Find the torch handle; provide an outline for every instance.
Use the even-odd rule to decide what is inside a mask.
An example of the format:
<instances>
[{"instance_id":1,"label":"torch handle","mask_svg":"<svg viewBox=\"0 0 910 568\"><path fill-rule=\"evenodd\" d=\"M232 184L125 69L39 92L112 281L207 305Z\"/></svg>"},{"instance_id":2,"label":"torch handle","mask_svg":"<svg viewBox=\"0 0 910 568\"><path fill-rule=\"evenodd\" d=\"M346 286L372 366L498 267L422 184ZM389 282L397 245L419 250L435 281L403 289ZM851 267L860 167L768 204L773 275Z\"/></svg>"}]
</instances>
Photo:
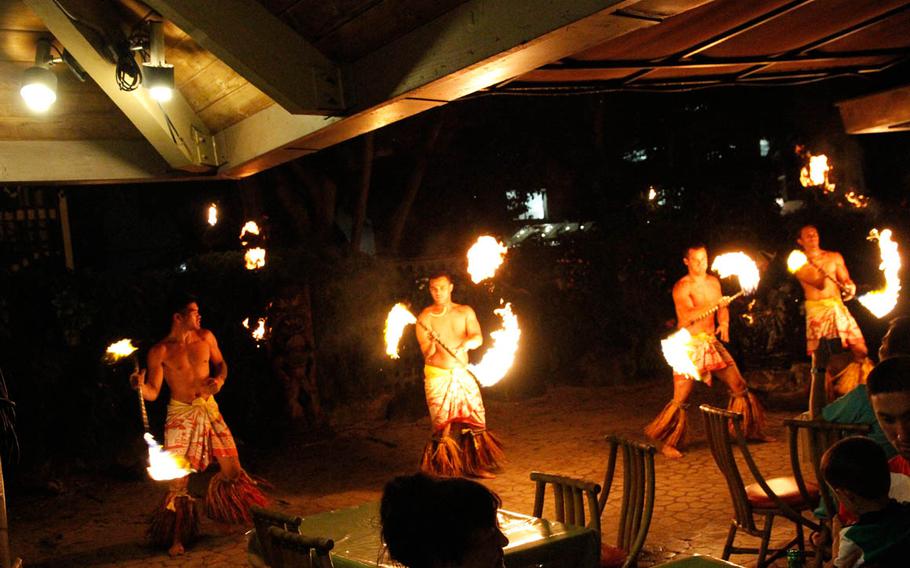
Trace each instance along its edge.
<instances>
[{"instance_id":1,"label":"torch handle","mask_svg":"<svg viewBox=\"0 0 910 568\"><path fill-rule=\"evenodd\" d=\"M145 401L142 392L141 384L137 390L138 394L144 430L146 433L150 432L150 428ZM134 365L134 372L138 373L140 369L138 359L135 354L130 355Z\"/></svg>"},{"instance_id":2,"label":"torch handle","mask_svg":"<svg viewBox=\"0 0 910 568\"><path fill-rule=\"evenodd\" d=\"M434 341L455 359L462 368L466 370L477 383L479 387L482 386L479 380L465 363L462 362L457 356L454 351L439 339L438 336L434 330L419 320L416 320L416 323L430 334Z\"/></svg>"},{"instance_id":3,"label":"torch handle","mask_svg":"<svg viewBox=\"0 0 910 568\"><path fill-rule=\"evenodd\" d=\"M712 315L716 312L721 308L721 303L718 304L706 311L701 313L687 323L686 326L687 327L699 321ZM728 304L739 297L743 295L745 291L741 290L730 297L726 304Z\"/></svg>"},{"instance_id":4,"label":"torch handle","mask_svg":"<svg viewBox=\"0 0 910 568\"><path fill-rule=\"evenodd\" d=\"M846 287L835 278L828 273L820 267L819 267L812 261L807 258L807 263L814 268L823 274L825 278L833 282L842 292L846 292Z\"/></svg>"}]
</instances>

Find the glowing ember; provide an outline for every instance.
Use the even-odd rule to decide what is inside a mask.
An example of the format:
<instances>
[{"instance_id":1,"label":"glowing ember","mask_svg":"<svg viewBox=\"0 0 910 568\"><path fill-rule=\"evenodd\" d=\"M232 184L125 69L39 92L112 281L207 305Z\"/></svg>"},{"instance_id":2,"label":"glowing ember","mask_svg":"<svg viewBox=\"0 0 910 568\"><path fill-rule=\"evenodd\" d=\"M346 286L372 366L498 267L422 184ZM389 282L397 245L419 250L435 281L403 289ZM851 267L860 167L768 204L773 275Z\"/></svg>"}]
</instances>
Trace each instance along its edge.
<instances>
[{"instance_id":1,"label":"glowing ember","mask_svg":"<svg viewBox=\"0 0 910 568\"><path fill-rule=\"evenodd\" d=\"M245 238L247 234L260 236L260 229L257 223L251 220L246 222L242 228L240 234L241 244L245 246L247 242Z\"/></svg>"},{"instance_id":2,"label":"glowing ember","mask_svg":"<svg viewBox=\"0 0 910 568\"><path fill-rule=\"evenodd\" d=\"M869 199L866 195L858 194L852 190L844 195L845 199L852 205L857 208L866 208L869 204Z\"/></svg>"},{"instance_id":3,"label":"glowing ember","mask_svg":"<svg viewBox=\"0 0 910 568\"><path fill-rule=\"evenodd\" d=\"M468 272L471 276L472 281L476 284L495 275L496 271L503 262L504 257L508 250L506 246L491 236L480 236L468 251L467 255L468 261Z\"/></svg>"},{"instance_id":4,"label":"glowing ember","mask_svg":"<svg viewBox=\"0 0 910 568\"><path fill-rule=\"evenodd\" d=\"M822 187L826 193L834 191L836 185L829 181L829 173L833 168L829 165L827 155L821 155L814 156L810 154L808 156L809 160L808 164L802 168L800 175L800 181L803 187Z\"/></svg>"},{"instance_id":5,"label":"glowing ember","mask_svg":"<svg viewBox=\"0 0 910 568\"><path fill-rule=\"evenodd\" d=\"M693 352L692 341L692 336L686 328L681 329L661 341L661 348L666 361L672 367L674 374L688 376L696 380L701 380L699 373L692 361L691 356Z\"/></svg>"},{"instance_id":6,"label":"glowing ember","mask_svg":"<svg viewBox=\"0 0 910 568\"><path fill-rule=\"evenodd\" d=\"M218 209L216 203L209 204L207 221L210 226L215 226L218 222Z\"/></svg>"},{"instance_id":7,"label":"glowing ember","mask_svg":"<svg viewBox=\"0 0 910 568\"><path fill-rule=\"evenodd\" d=\"M504 307L494 310L494 313L502 318L503 322L502 328L496 330L491 333L493 344L487 351L480 362L475 365L468 365L469 370L474 374L481 386L490 386L499 382L505 375L513 364L521 333L517 318L512 311L510 303L506 303Z\"/></svg>"},{"instance_id":8,"label":"glowing ember","mask_svg":"<svg viewBox=\"0 0 910 568\"><path fill-rule=\"evenodd\" d=\"M735 252L722 254L716 257L712 265L712 270L716 271L722 279L731 276L737 276L743 293L750 294L757 288L759 281L759 272L756 264L749 256L741 252Z\"/></svg>"},{"instance_id":9,"label":"glowing ember","mask_svg":"<svg viewBox=\"0 0 910 568\"><path fill-rule=\"evenodd\" d=\"M788 255L787 262L788 270L792 273L799 271L803 267L808 264L808 259L802 251L794 250Z\"/></svg>"},{"instance_id":10,"label":"glowing ember","mask_svg":"<svg viewBox=\"0 0 910 568\"><path fill-rule=\"evenodd\" d=\"M106 350L105 357L108 360L112 362L120 360L133 354L137 349L137 347L133 345L130 339L126 338L118 341L108 346Z\"/></svg>"},{"instance_id":11,"label":"glowing ember","mask_svg":"<svg viewBox=\"0 0 910 568\"><path fill-rule=\"evenodd\" d=\"M244 256L245 261L245 265L248 270L255 270L264 267L266 263L266 250L260 247L247 249Z\"/></svg>"},{"instance_id":12,"label":"glowing ember","mask_svg":"<svg viewBox=\"0 0 910 568\"><path fill-rule=\"evenodd\" d=\"M869 240L878 240L882 262L879 267L885 275L885 285L883 289L870 292L858 297L859 302L877 317L881 318L891 312L897 304L901 287L899 272L901 268L901 260L897 244L892 238L892 232L889 228L879 232L874 228L869 235Z\"/></svg>"},{"instance_id":13,"label":"glowing ember","mask_svg":"<svg viewBox=\"0 0 910 568\"><path fill-rule=\"evenodd\" d=\"M267 320L264 316L257 319L257 325L255 329L253 329L251 334L252 338L258 342L265 338L266 330L266 324ZM242 323L243 327L247 329L251 329L250 328L249 318L245 318Z\"/></svg>"},{"instance_id":14,"label":"glowing ember","mask_svg":"<svg viewBox=\"0 0 910 568\"><path fill-rule=\"evenodd\" d=\"M654 187L652 185L649 189L648 196L648 201L652 201L657 197L657 193Z\"/></svg>"},{"instance_id":15,"label":"glowing ember","mask_svg":"<svg viewBox=\"0 0 910 568\"><path fill-rule=\"evenodd\" d=\"M399 359L398 348L400 340L407 325L416 323L416 317L402 304L398 302L390 311L386 319L384 332L386 347L386 352L392 359Z\"/></svg>"},{"instance_id":16,"label":"glowing ember","mask_svg":"<svg viewBox=\"0 0 910 568\"><path fill-rule=\"evenodd\" d=\"M144 438L148 446L149 456L149 466L147 469L150 477L155 480L164 481L182 478L195 471L189 465L188 461L182 456L176 456L165 450L158 444L150 433L145 433Z\"/></svg>"}]
</instances>

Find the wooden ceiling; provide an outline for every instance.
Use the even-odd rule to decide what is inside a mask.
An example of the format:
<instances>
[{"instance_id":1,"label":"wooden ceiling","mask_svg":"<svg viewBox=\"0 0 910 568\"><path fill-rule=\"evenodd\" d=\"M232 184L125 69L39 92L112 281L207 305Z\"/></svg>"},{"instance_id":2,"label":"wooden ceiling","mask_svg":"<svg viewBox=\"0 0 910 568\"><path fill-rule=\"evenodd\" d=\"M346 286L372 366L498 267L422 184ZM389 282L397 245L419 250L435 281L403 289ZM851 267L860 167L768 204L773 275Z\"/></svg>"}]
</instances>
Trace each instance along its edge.
<instances>
[{"instance_id":1,"label":"wooden ceiling","mask_svg":"<svg viewBox=\"0 0 910 568\"><path fill-rule=\"evenodd\" d=\"M799 84L838 76L899 77L910 54L910 0L574 0L567 4L543 0L182 0L0 0L0 183L81 183L246 176L468 95L481 92L521 93L683 90L743 84ZM175 66L177 97L159 107L142 88L126 93L116 87L111 49L150 19L164 20L167 61ZM27 109L18 94L20 74L34 63L36 41L44 36L72 54L92 77L83 84L62 63L52 67L59 81L57 101L48 113L38 116ZM909 128L910 114L907 81L891 93L872 95L880 84L870 81L869 96L844 102L841 108L850 132L881 132Z\"/></svg>"}]
</instances>

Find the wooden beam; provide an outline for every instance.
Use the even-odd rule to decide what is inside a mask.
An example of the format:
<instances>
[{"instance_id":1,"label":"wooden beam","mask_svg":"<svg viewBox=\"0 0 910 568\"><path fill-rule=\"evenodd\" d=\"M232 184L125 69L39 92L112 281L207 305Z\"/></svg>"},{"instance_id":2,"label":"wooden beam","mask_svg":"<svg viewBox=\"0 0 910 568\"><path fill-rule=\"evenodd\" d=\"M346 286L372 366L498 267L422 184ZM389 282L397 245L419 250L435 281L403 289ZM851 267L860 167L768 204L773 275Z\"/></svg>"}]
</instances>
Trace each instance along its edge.
<instances>
[{"instance_id":1,"label":"wooden beam","mask_svg":"<svg viewBox=\"0 0 910 568\"><path fill-rule=\"evenodd\" d=\"M90 140L68 141L0 141L0 183L111 183L121 181L137 181L167 178L171 169L144 140Z\"/></svg>"},{"instance_id":2,"label":"wooden beam","mask_svg":"<svg viewBox=\"0 0 910 568\"><path fill-rule=\"evenodd\" d=\"M850 134L863 134L893 132L910 130L910 85L886 91L837 103L846 131Z\"/></svg>"},{"instance_id":3,"label":"wooden beam","mask_svg":"<svg viewBox=\"0 0 910 568\"><path fill-rule=\"evenodd\" d=\"M191 36L197 43L211 52L292 114L323 114L336 113L344 109L340 72L338 67L293 30L255 1L233 0L145 0L147 4Z\"/></svg>"},{"instance_id":4,"label":"wooden beam","mask_svg":"<svg viewBox=\"0 0 910 568\"><path fill-rule=\"evenodd\" d=\"M614 15L615 11L635 3L631 0L574 0L570 2L554 2L550 0L470 0L451 11L355 62L346 72L347 82L356 95L356 108L362 108L399 96L407 96L450 101L572 55L639 28L655 25L653 21Z\"/></svg>"},{"instance_id":5,"label":"wooden beam","mask_svg":"<svg viewBox=\"0 0 910 568\"><path fill-rule=\"evenodd\" d=\"M53 35L73 56L98 85L120 109L172 168L188 171L203 172L209 171L216 161L210 142L211 136L207 128L176 89L171 101L159 105L143 87L131 92L120 91L115 80L115 66L102 57L56 2L43 0L23 0L39 16Z\"/></svg>"}]
</instances>

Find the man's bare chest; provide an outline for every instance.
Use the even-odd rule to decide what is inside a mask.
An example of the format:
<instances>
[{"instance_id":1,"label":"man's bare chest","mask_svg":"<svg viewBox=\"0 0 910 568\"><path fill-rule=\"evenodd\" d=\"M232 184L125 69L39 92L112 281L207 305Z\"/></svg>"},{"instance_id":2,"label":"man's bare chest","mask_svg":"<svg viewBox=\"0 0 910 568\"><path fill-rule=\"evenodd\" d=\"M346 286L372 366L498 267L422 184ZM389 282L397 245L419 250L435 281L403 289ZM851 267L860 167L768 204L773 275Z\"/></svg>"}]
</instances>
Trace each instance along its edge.
<instances>
[{"instance_id":1,"label":"man's bare chest","mask_svg":"<svg viewBox=\"0 0 910 568\"><path fill-rule=\"evenodd\" d=\"M164 366L176 370L183 370L193 368L208 363L210 356L210 351L209 346L204 342L200 341L181 345L169 346L166 357L164 361Z\"/></svg>"}]
</instances>

